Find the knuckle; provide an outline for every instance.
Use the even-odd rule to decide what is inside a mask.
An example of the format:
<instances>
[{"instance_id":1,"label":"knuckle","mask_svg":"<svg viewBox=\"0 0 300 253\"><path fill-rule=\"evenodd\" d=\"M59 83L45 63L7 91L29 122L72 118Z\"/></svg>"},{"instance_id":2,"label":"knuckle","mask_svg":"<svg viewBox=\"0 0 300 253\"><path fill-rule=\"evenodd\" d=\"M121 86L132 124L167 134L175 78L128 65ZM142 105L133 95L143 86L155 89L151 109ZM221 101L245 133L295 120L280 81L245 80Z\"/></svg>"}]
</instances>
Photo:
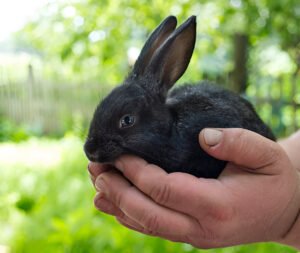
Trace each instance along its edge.
<instances>
[{"instance_id":1,"label":"knuckle","mask_svg":"<svg viewBox=\"0 0 300 253\"><path fill-rule=\"evenodd\" d=\"M117 207L121 207L122 205L123 194L121 193L117 193L115 194L113 195L115 196L111 196L113 200L113 201Z\"/></svg>"},{"instance_id":2,"label":"knuckle","mask_svg":"<svg viewBox=\"0 0 300 253\"><path fill-rule=\"evenodd\" d=\"M151 230L144 228L142 231L143 233L151 236L158 236L158 232L156 231Z\"/></svg>"},{"instance_id":3,"label":"knuckle","mask_svg":"<svg viewBox=\"0 0 300 253\"><path fill-rule=\"evenodd\" d=\"M145 174L144 168L148 166L149 164L144 161L130 161L132 162L128 165L128 169L124 171L125 176L136 185L142 185L145 183L143 183L147 178L147 174Z\"/></svg>"},{"instance_id":4,"label":"knuckle","mask_svg":"<svg viewBox=\"0 0 300 253\"><path fill-rule=\"evenodd\" d=\"M107 174L102 176L104 184L103 188L104 190L105 196L110 200L118 207L123 207L126 203L131 192L133 188L133 186L131 185L126 181L122 178L120 176L118 172L112 171L111 172L107 172L105 173Z\"/></svg>"},{"instance_id":5,"label":"knuckle","mask_svg":"<svg viewBox=\"0 0 300 253\"><path fill-rule=\"evenodd\" d=\"M280 147L278 144L274 143L274 144L270 146L269 150L269 154L268 154L271 160L277 159L275 160L280 159L283 157L284 153L283 149L281 148Z\"/></svg>"},{"instance_id":6,"label":"knuckle","mask_svg":"<svg viewBox=\"0 0 300 253\"><path fill-rule=\"evenodd\" d=\"M156 202L162 205L164 205L168 203L170 199L170 195L171 191L170 183L167 181L168 182L163 182L155 187L154 186L150 193L151 198Z\"/></svg>"},{"instance_id":7,"label":"knuckle","mask_svg":"<svg viewBox=\"0 0 300 253\"><path fill-rule=\"evenodd\" d=\"M239 128L235 128L235 129L228 130L228 135L226 135L225 143L223 143L224 147L223 151L225 154L230 153L235 153L239 150L243 150L245 147L245 146L247 143L246 138L247 140L246 131L243 129Z\"/></svg>"},{"instance_id":8,"label":"knuckle","mask_svg":"<svg viewBox=\"0 0 300 253\"><path fill-rule=\"evenodd\" d=\"M159 217L157 215L153 214L146 214L146 218L145 216L143 220L144 229L153 235L158 232L159 226Z\"/></svg>"},{"instance_id":9,"label":"knuckle","mask_svg":"<svg viewBox=\"0 0 300 253\"><path fill-rule=\"evenodd\" d=\"M142 187L145 183L146 180L147 182L147 174L144 173L140 170L138 170L134 172L127 172L127 173L126 177L134 184L139 187Z\"/></svg>"},{"instance_id":10,"label":"knuckle","mask_svg":"<svg viewBox=\"0 0 300 253\"><path fill-rule=\"evenodd\" d=\"M121 209L124 207L125 203L124 199L125 199L126 196L125 195L127 194L127 190L125 191L116 191L112 194L111 195L110 197L112 198L114 204Z\"/></svg>"},{"instance_id":11,"label":"knuckle","mask_svg":"<svg viewBox=\"0 0 300 253\"><path fill-rule=\"evenodd\" d=\"M217 241L218 236L215 229L210 228L206 223L205 225L203 221L198 221L197 224L197 229L191 233L187 233L185 236L185 241L190 244L197 247L201 246L201 248L207 248L206 244L212 244L216 239ZM200 240L198 239L201 238Z\"/></svg>"},{"instance_id":12,"label":"knuckle","mask_svg":"<svg viewBox=\"0 0 300 253\"><path fill-rule=\"evenodd\" d=\"M123 191L119 191L112 197L113 201L112 201L116 207L120 209L120 210L122 213L123 211L126 216L126 212L133 212L131 211L132 205L132 197L135 194L136 190L134 186L129 186L128 188Z\"/></svg>"},{"instance_id":13,"label":"knuckle","mask_svg":"<svg viewBox=\"0 0 300 253\"><path fill-rule=\"evenodd\" d=\"M279 161L285 160L284 157L285 157L284 152L277 143L272 143L272 144L268 146L267 150L263 153L261 153L260 157L257 159L261 161L262 167L270 166L271 165L275 164Z\"/></svg>"},{"instance_id":14,"label":"knuckle","mask_svg":"<svg viewBox=\"0 0 300 253\"><path fill-rule=\"evenodd\" d=\"M236 131L235 136L231 139L231 143L237 150L244 149L245 146L247 146L247 142L248 136L247 137L248 131L244 130L245 129L237 128Z\"/></svg>"},{"instance_id":15,"label":"knuckle","mask_svg":"<svg viewBox=\"0 0 300 253\"><path fill-rule=\"evenodd\" d=\"M268 165L272 164L282 159L283 155L283 151L277 143L270 140L266 140L263 136L257 136L260 135L249 130L239 128L235 129L232 135L228 135L230 136L226 144L227 148L226 146L227 153L234 154L240 154L242 155L232 157L234 163L240 164L245 162L245 156L250 157L255 157L255 163L260 167L264 167Z\"/></svg>"},{"instance_id":16,"label":"knuckle","mask_svg":"<svg viewBox=\"0 0 300 253\"><path fill-rule=\"evenodd\" d=\"M136 173L132 175L132 181L133 181L135 185L140 186L142 186L144 184L145 180L145 175L141 173Z\"/></svg>"}]
</instances>

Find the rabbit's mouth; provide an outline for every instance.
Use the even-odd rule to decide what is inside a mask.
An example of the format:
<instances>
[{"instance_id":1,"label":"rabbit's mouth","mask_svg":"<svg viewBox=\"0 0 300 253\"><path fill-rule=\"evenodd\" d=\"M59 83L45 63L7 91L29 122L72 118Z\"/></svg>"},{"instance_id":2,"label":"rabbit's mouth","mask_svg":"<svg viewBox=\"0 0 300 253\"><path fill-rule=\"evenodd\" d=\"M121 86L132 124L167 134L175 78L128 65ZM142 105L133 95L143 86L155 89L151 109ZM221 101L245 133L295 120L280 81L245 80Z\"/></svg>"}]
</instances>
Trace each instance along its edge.
<instances>
[{"instance_id":1,"label":"rabbit's mouth","mask_svg":"<svg viewBox=\"0 0 300 253\"><path fill-rule=\"evenodd\" d=\"M122 150L119 145L116 141L110 141L102 143L100 143L98 139L92 138L88 138L86 142L85 141L84 150L86 155L89 160L93 162L106 163L111 163L118 157L122 154Z\"/></svg>"},{"instance_id":2,"label":"rabbit's mouth","mask_svg":"<svg viewBox=\"0 0 300 253\"><path fill-rule=\"evenodd\" d=\"M102 152L97 150L96 152L92 153L87 153L86 151L86 155L89 160L93 162L103 163L107 163L110 164L114 162L116 158L117 158L122 154L119 152Z\"/></svg>"}]
</instances>

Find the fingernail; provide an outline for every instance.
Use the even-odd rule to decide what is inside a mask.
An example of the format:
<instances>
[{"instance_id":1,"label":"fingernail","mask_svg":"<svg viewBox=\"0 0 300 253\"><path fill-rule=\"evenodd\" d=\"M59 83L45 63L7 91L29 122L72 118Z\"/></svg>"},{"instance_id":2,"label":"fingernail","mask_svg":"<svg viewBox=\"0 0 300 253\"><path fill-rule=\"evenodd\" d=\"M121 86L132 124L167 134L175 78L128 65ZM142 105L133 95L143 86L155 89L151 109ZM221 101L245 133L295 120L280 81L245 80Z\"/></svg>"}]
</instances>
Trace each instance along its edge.
<instances>
[{"instance_id":1,"label":"fingernail","mask_svg":"<svg viewBox=\"0 0 300 253\"><path fill-rule=\"evenodd\" d=\"M97 191L104 191L105 189L105 183L102 177L100 176L99 175L96 179L95 183L95 187Z\"/></svg>"},{"instance_id":2,"label":"fingernail","mask_svg":"<svg viewBox=\"0 0 300 253\"><path fill-rule=\"evenodd\" d=\"M204 132L203 134L205 143L209 146L214 146L218 144L221 141L222 135L223 134L221 130L207 128L203 130Z\"/></svg>"}]
</instances>

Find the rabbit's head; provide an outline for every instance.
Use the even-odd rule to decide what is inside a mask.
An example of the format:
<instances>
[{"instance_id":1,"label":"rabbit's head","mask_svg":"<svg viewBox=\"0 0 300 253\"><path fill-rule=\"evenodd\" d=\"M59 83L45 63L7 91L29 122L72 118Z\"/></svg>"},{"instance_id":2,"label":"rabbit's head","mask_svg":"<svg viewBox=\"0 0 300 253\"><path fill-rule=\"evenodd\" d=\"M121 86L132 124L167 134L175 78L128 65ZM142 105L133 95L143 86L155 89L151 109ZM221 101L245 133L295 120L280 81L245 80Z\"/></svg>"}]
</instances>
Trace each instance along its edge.
<instances>
[{"instance_id":1,"label":"rabbit's head","mask_svg":"<svg viewBox=\"0 0 300 253\"><path fill-rule=\"evenodd\" d=\"M170 135L171 127L173 123L173 115L166 105L167 92L182 75L185 71L188 65L194 49L196 33L196 18L193 16L176 29L177 22L175 17L171 16L163 21L154 31L146 42L134 66L132 71L122 84L113 90L98 106L94 114L90 127L89 133L84 147L87 157L92 161L107 163L113 162L119 156L126 153L139 155L150 160L155 160L154 156L158 153L154 151L159 147L162 147Z\"/></svg>"}]
</instances>

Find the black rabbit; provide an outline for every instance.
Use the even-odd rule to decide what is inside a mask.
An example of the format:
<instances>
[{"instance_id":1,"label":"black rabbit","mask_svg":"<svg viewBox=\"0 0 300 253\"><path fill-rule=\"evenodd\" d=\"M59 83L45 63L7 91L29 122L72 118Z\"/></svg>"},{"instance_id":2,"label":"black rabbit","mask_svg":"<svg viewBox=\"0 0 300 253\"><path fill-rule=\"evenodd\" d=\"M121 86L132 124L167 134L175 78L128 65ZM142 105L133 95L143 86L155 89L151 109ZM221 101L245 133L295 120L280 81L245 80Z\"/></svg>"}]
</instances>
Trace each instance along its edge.
<instances>
[{"instance_id":1,"label":"black rabbit","mask_svg":"<svg viewBox=\"0 0 300 253\"><path fill-rule=\"evenodd\" d=\"M197 85L187 85L168 91L183 74L188 65L194 49L196 34L196 17L193 16L176 29L177 20L173 15L163 21L151 35L145 44L131 72L122 85L116 88L98 105L91 123L89 133L84 148L86 154L89 160L102 163L111 163L122 154L133 154L141 157L148 161L161 167L168 172L186 172L198 177L217 178L225 166L226 162L215 159L205 153L200 147L198 141L198 135L201 129L208 127L224 128L231 127L245 128L256 132L270 139L275 140L274 135L258 116L250 103L236 94L205 82Z\"/></svg>"}]
</instances>

